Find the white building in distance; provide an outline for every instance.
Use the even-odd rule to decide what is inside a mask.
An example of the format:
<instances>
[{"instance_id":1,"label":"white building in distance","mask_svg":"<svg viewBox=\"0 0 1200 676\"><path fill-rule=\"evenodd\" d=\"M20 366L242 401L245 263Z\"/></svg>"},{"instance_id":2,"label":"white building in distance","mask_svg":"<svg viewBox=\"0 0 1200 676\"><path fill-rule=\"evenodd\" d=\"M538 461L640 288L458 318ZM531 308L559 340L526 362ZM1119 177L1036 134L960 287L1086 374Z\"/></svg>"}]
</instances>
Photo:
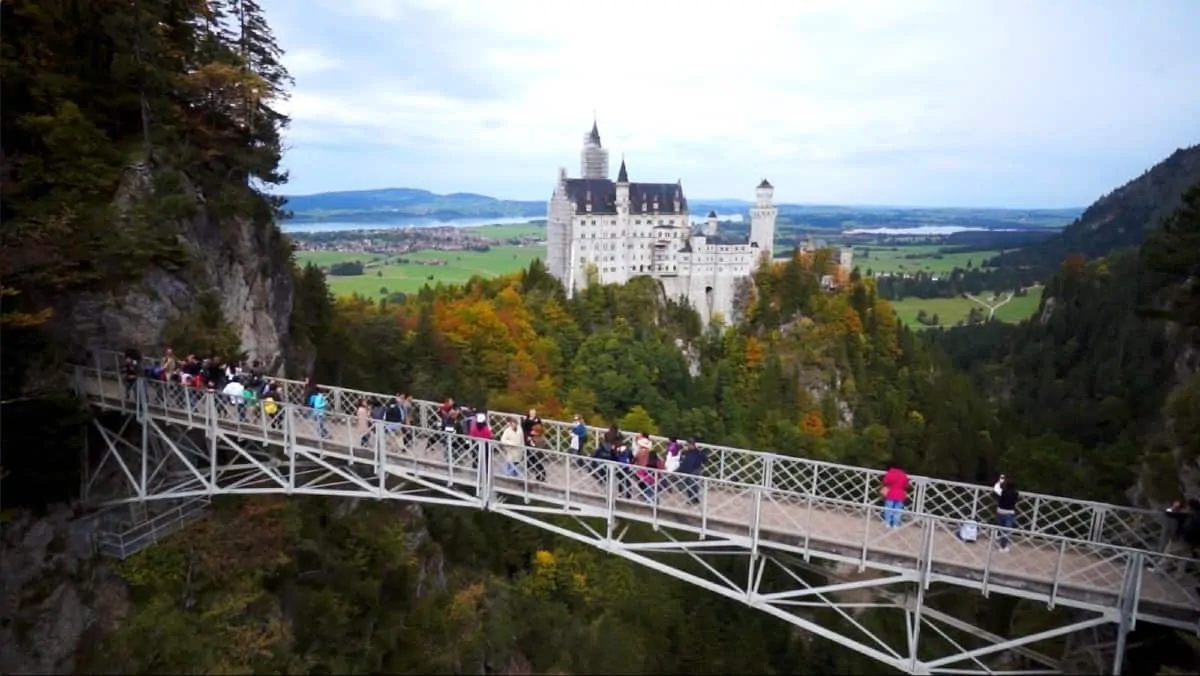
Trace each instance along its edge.
<instances>
[{"instance_id":1,"label":"white building in distance","mask_svg":"<svg viewBox=\"0 0 1200 676\"><path fill-rule=\"evenodd\" d=\"M762 260L771 260L778 210L773 204L773 186L765 179L756 187L756 201L750 212L750 238L735 241L720 235L717 214L710 212L705 223L694 232L682 183L632 183L623 159L615 182L609 178L608 151L603 148L596 123L585 136L581 156L581 178L568 178L566 168L559 169L558 181L549 203L547 221L548 269L572 294L586 287L590 279L601 284L624 283L636 276L649 276L659 280L667 296L693 305L706 325L718 314L729 319L738 282L751 276Z\"/></svg>"}]
</instances>

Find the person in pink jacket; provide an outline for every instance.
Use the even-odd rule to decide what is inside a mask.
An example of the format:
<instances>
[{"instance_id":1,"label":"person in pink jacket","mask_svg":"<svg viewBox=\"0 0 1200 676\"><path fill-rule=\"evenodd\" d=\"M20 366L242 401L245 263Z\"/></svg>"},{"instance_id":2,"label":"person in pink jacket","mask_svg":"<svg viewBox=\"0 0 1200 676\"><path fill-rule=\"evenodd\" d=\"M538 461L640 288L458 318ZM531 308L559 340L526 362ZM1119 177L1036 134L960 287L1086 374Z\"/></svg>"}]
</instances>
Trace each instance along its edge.
<instances>
[{"instance_id":1,"label":"person in pink jacket","mask_svg":"<svg viewBox=\"0 0 1200 676\"><path fill-rule=\"evenodd\" d=\"M909 478L906 472L895 463L889 463L888 468L881 481L882 485L881 493L884 499L884 506L883 519L888 528L898 528L901 524L901 515L907 496L907 491L909 483Z\"/></svg>"}]
</instances>

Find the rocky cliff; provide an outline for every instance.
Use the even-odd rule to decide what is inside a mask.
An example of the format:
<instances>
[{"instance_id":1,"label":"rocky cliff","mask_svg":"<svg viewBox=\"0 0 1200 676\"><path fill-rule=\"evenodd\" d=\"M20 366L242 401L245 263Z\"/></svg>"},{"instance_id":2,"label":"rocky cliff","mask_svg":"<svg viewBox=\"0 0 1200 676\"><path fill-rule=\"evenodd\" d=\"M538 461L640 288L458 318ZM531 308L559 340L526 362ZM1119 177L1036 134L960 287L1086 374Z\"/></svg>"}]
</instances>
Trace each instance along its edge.
<instances>
[{"instance_id":1,"label":"rocky cliff","mask_svg":"<svg viewBox=\"0 0 1200 676\"><path fill-rule=\"evenodd\" d=\"M117 627L130 608L127 587L107 562L92 558L89 529L95 526L92 519L80 519L70 508L59 505L40 518L27 510L9 514L0 537L0 673L71 673L75 671L77 654L94 640Z\"/></svg>"},{"instance_id":2,"label":"rocky cliff","mask_svg":"<svg viewBox=\"0 0 1200 676\"><path fill-rule=\"evenodd\" d=\"M286 346L293 295L293 277L286 243L276 227L263 225L245 216L216 217L207 200L184 175L175 190L184 203L183 215L154 223L155 230L174 240L187 259L182 266L151 265L137 282L123 285L118 289L73 294L57 310L51 330L75 351L134 347L156 352L162 347L164 331L169 323L195 310L197 298L208 293L218 299L223 318L233 327L250 357L279 364ZM118 227L125 227L134 210L155 196L155 177L143 162L128 166L115 199Z\"/></svg>"}]
</instances>

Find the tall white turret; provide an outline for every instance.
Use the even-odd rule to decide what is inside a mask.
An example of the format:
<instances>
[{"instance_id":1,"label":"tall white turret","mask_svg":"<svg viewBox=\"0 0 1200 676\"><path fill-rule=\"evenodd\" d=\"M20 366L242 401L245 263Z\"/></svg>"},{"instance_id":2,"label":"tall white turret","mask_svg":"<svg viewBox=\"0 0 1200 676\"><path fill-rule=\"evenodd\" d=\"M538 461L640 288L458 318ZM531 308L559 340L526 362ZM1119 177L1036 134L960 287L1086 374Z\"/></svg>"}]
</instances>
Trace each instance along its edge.
<instances>
[{"instance_id":1,"label":"tall white turret","mask_svg":"<svg viewBox=\"0 0 1200 676\"><path fill-rule=\"evenodd\" d=\"M581 154L581 178L588 179L609 179L609 153L602 146L597 124L595 120L592 129L585 134Z\"/></svg>"},{"instance_id":2,"label":"tall white turret","mask_svg":"<svg viewBox=\"0 0 1200 676\"><path fill-rule=\"evenodd\" d=\"M750 245L757 245L760 250L766 252L769 258L773 255L776 221L778 210L773 203L773 186L764 178L756 189L756 202L751 212Z\"/></svg>"},{"instance_id":3,"label":"tall white turret","mask_svg":"<svg viewBox=\"0 0 1200 676\"><path fill-rule=\"evenodd\" d=\"M629 214L630 200L630 183L624 158L623 157L615 186L615 201L618 215L625 216Z\"/></svg>"}]
</instances>

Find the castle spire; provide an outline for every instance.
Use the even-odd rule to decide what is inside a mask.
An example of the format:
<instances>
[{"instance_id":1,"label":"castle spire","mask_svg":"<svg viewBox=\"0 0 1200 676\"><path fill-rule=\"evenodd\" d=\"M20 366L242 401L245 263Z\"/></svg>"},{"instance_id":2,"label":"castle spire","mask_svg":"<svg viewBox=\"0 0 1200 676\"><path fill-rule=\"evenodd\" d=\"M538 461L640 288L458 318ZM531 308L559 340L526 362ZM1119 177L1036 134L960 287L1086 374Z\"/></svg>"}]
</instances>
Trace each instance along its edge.
<instances>
[{"instance_id":1,"label":"castle spire","mask_svg":"<svg viewBox=\"0 0 1200 676\"><path fill-rule=\"evenodd\" d=\"M589 135L589 139L598 146L601 145L601 141L596 118L594 110L593 112L593 126L591 130Z\"/></svg>"},{"instance_id":2,"label":"castle spire","mask_svg":"<svg viewBox=\"0 0 1200 676\"><path fill-rule=\"evenodd\" d=\"M618 175L617 182L620 183L629 183L629 181L625 161L623 156Z\"/></svg>"}]
</instances>

